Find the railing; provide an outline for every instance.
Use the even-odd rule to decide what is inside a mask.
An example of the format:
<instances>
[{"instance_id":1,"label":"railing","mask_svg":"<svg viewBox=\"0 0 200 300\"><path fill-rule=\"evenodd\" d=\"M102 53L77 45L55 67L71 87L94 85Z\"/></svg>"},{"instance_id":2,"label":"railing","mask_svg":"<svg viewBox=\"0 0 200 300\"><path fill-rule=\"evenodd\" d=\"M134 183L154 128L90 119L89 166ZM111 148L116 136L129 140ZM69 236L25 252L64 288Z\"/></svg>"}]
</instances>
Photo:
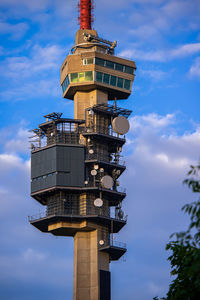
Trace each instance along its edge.
<instances>
[{"instance_id":1,"label":"railing","mask_svg":"<svg viewBox=\"0 0 200 300\"><path fill-rule=\"evenodd\" d=\"M52 135L50 134L47 139L47 145L54 144L54 143L69 144L79 144L79 142L80 134L77 132L58 132L54 135Z\"/></svg>"},{"instance_id":2,"label":"railing","mask_svg":"<svg viewBox=\"0 0 200 300\"><path fill-rule=\"evenodd\" d=\"M126 193L126 188L122 187L117 187L117 191L121 193Z\"/></svg>"},{"instance_id":3,"label":"railing","mask_svg":"<svg viewBox=\"0 0 200 300\"><path fill-rule=\"evenodd\" d=\"M119 247L117 248L122 248L126 249L127 246L126 243L114 240L111 238L110 241L110 246Z\"/></svg>"},{"instance_id":4,"label":"railing","mask_svg":"<svg viewBox=\"0 0 200 300\"><path fill-rule=\"evenodd\" d=\"M65 204L59 203L57 205L53 206L47 206L45 211L39 213L32 216L29 216L28 219L29 221L40 220L38 219L54 216L68 216L72 217L93 216L100 216L109 218L113 220L125 221L126 223L127 219L127 216L121 215L120 215L118 209L112 210L108 207L96 207L93 205L80 205L79 207L75 206L65 206Z\"/></svg>"},{"instance_id":5,"label":"railing","mask_svg":"<svg viewBox=\"0 0 200 300\"><path fill-rule=\"evenodd\" d=\"M85 184L85 187L92 188L102 188L101 181L99 179L93 178L90 175L88 182L87 180L87 184ZM122 193L126 193L126 188L119 186L121 187L117 186L112 186L114 187L110 189L106 189L106 190L116 192Z\"/></svg>"},{"instance_id":6,"label":"railing","mask_svg":"<svg viewBox=\"0 0 200 300\"><path fill-rule=\"evenodd\" d=\"M40 213L30 216L28 216L28 220L29 222L41 219L46 217L46 211L42 211L44 212L38 212Z\"/></svg>"},{"instance_id":7,"label":"railing","mask_svg":"<svg viewBox=\"0 0 200 300\"><path fill-rule=\"evenodd\" d=\"M93 125L91 126L85 127L85 133L95 133L102 134L114 137L119 137L117 138L125 139L125 136L124 135L122 136L116 133L112 128L113 127L109 127L97 125Z\"/></svg>"},{"instance_id":8,"label":"railing","mask_svg":"<svg viewBox=\"0 0 200 300\"><path fill-rule=\"evenodd\" d=\"M112 234L110 237L103 240L104 243L100 244L102 243L99 243L99 247L100 249L106 247L110 246L118 248L126 249L127 247L126 243L114 240Z\"/></svg>"},{"instance_id":9,"label":"railing","mask_svg":"<svg viewBox=\"0 0 200 300\"><path fill-rule=\"evenodd\" d=\"M94 154L87 153L86 156L86 160L97 160L106 162L116 165L120 165L125 166L125 161L120 158L116 159L111 158L111 159L107 156L109 155L105 155L97 152L98 153L92 153Z\"/></svg>"}]
</instances>

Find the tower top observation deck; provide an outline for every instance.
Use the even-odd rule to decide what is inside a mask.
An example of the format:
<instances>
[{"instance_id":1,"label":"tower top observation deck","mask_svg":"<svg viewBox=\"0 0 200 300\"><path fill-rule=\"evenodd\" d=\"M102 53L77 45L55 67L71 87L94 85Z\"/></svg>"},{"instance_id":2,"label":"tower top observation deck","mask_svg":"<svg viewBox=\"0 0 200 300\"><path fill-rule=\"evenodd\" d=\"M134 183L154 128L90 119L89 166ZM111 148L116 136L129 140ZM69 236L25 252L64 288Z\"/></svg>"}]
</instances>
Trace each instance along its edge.
<instances>
[{"instance_id":1,"label":"tower top observation deck","mask_svg":"<svg viewBox=\"0 0 200 300\"><path fill-rule=\"evenodd\" d=\"M117 45L116 41L110 41L99 36L96 30L92 29L93 17L92 11L93 9L93 4L92 0L80 0L78 7L80 11L79 19L80 27L75 36L75 45L72 47L71 52L65 59L61 67L61 77L60 81L64 98L74 100L75 118L82 119L84 118L84 112L86 108L97 104L106 103L110 100L126 99L130 96L135 75L136 66L134 61L128 60L115 55L115 49ZM76 113L78 106L80 114ZM79 101L84 102L80 105Z\"/></svg>"}]
</instances>

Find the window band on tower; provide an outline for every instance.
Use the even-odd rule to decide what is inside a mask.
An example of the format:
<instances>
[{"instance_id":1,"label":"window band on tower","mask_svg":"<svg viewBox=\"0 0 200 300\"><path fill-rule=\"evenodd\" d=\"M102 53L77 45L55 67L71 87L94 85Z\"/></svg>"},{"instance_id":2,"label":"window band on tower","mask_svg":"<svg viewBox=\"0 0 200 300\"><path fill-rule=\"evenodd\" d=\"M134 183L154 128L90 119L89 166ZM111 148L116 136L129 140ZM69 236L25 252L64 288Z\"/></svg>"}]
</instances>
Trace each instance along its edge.
<instances>
[{"instance_id":1,"label":"window band on tower","mask_svg":"<svg viewBox=\"0 0 200 300\"><path fill-rule=\"evenodd\" d=\"M131 90L131 80L126 79L112 75L105 73L93 71L85 71L87 72L73 73L69 74L70 76L70 81L68 74L64 81L62 85L63 94L65 92L68 87L70 83L78 83L95 81L96 82L101 83L115 87L127 90Z\"/></svg>"},{"instance_id":2,"label":"window band on tower","mask_svg":"<svg viewBox=\"0 0 200 300\"><path fill-rule=\"evenodd\" d=\"M113 62L113 61L101 59L101 58L96 57L94 58L87 58L83 59L83 65L85 65L96 64L96 65L108 68L121 72L129 74L134 74L136 68L128 66Z\"/></svg>"}]
</instances>

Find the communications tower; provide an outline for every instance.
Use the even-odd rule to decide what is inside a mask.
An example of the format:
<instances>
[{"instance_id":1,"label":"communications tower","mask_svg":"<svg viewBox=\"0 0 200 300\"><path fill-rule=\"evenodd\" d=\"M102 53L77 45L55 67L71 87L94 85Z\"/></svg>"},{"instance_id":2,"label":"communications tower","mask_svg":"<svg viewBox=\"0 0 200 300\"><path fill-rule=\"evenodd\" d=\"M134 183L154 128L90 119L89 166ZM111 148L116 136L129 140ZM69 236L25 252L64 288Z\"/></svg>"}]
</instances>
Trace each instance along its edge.
<instances>
[{"instance_id":1,"label":"communications tower","mask_svg":"<svg viewBox=\"0 0 200 300\"><path fill-rule=\"evenodd\" d=\"M30 217L30 223L41 231L58 236L72 236L74 240L73 300L111 300L111 295L109 263L118 259L126 252L126 245L116 241L115 236L127 222L122 209L122 202L126 195L125 191L119 186L119 178L126 168L121 159L121 153L129 127L128 118L131 113L130 110L118 107L117 100L127 99L131 92L136 67L134 62L115 56L116 41L112 42L100 38L95 30L91 27L93 19L92 13L93 5L92 0L80 0L79 6L80 14L80 29L76 32L75 44L61 66L61 85L64 98L74 101L74 119L62 117L62 113L51 113L45 116L45 121L33 130L35 139L31 143L31 196L47 208L45 213L36 217ZM115 100L113 105L109 104L109 100Z\"/></svg>"}]
</instances>

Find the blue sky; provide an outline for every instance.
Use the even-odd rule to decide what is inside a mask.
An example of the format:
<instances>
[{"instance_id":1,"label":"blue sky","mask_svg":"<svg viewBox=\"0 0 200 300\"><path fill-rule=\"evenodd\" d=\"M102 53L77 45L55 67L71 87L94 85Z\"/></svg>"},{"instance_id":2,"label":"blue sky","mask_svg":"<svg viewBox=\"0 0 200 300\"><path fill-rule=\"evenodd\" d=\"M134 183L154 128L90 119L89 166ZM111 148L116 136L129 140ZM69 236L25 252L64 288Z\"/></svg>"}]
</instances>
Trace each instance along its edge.
<instances>
[{"instance_id":1,"label":"blue sky","mask_svg":"<svg viewBox=\"0 0 200 300\"><path fill-rule=\"evenodd\" d=\"M95 21L94 26L100 36L110 40L118 40L117 55L135 60L137 67L136 76L132 94L128 100L120 101L119 105L134 110L130 119L131 127L123 154L127 164L127 170L123 175L119 183L127 189L127 197L124 202L124 210L128 217L128 224L118 235L117 240L127 242L128 251L124 259L111 263L113 299L140 300L148 300L157 295L161 296L165 295L170 281L168 257L165 247L171 233L186 228L187 218L179 211L183 204L197 198L182 183L190 164L199 161L200 137L199 105L200 83L200 2L196 0L121 0L115 1L95 0ZM73 117L73 102L62 98L59 80L61 64L74 43L74 37L77 30L77 2L70 0L0 0L0 128L0 215L1 221L0 232L1 236L0 259L0 300L47 299L72 299L73 245L73 238L60 238L41 233L29 225L27 216L36 214L44 209L29 196L30 166L30 151L28 143L28 130L34 128L43 121L43 115L55 111L61 111L67 117Z\"/></svg>"}]
</instances>

